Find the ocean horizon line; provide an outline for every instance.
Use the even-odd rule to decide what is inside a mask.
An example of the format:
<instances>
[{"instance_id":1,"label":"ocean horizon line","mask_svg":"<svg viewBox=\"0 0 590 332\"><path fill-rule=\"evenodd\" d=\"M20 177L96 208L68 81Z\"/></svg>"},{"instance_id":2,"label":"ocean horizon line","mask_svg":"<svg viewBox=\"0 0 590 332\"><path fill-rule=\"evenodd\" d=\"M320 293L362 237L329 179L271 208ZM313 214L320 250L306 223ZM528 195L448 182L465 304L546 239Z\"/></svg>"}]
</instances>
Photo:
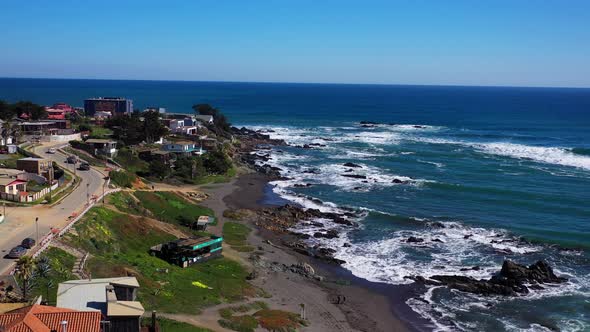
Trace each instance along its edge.
<instances>
[{"instance_id":1,"label":"ocean horizon line","mask_svg":"<svg viewBox=\"0 0 590 332\"><path fill-rule=\"evenodd\" d=\"M428 87L451 88L475 88L520 89L542 89L565 90L590 90L590 86L549 86L509 85L475 85L453 84L417 84L395 83L352 83L330 82L298 82L264 81L243 81L221 80L191 80L151 79L132 79L110 78L70 78L48 77L8 77L0 76L0 79L25 80L50 80L73 81L108 81L131 82L160 82L183 83L200 83L239 84L268 85L311 85L334 86L362 86L373 87L377 86L386 87Z\"/></svg>"}]
</instances>

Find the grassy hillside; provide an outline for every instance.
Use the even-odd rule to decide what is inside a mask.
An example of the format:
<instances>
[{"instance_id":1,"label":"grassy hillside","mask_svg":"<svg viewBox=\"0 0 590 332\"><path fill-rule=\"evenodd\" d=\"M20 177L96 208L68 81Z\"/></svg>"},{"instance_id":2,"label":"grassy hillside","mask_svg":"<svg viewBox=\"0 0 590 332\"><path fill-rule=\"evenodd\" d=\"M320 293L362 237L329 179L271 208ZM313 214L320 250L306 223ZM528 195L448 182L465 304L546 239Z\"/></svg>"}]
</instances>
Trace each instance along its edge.
<instances>
[{"instance_id":1,"label":"grassy hillside","mask_svg":"<svg viewBox=\"0 0 590 332\"><path fill-rule=\"evenodd\" d=\"M174 313L197 313L202 308L220 303L237 301L246 296L254 296L256 290L245 281L247 271L237 262L222 258L213 260L184 269L149 255L148 251L151 246L174 239L174 236L164 232L142 217L134 217L116 212L103 207L94 207L75 227L75 232L66 235L65 240L71 245L89 251L94 257L88 261L88 267L94 278L130 275L136 276L140 283L139 299L148 310L153 309L163 312Z\"/></svg>"}]
</instances>

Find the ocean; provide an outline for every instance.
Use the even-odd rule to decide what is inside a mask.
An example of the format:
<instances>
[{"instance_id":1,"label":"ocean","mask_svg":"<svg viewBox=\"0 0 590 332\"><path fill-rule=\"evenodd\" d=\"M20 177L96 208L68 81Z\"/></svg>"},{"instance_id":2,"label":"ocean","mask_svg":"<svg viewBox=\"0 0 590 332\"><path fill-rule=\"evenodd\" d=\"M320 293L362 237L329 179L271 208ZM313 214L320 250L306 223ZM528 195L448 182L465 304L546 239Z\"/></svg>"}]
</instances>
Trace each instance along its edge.
<instances>
[{"instance_id":1,"label":"ocean","mask_svg":"<svg viewBox=\"0 0 590 332\"><path fill-rule=\"evenodd\" d=\"M540 259L546 259L558 274L569 279L566 284L546 286L527 295L510 298L484 297L433 287L420 296L406 301L411 308L430 322L433 329L443 331L590 331L590 89L492 87L296 84L28 79L0 79L0 98L12 102L20 99L46 104L62 101L80 107L86 97L119 96L131 98L138 110L150 106L165 107L170 112L192 112L191 104L210 103L223 111L235 125L256 128L293 145L272 149L270 164L280 168L288 180L272 182L273 191L283 198L305 206L328 210L354 209L360 212L359 227L341 228L341 237L334 239L311 239L336 250L336 257L347 261L343 266L356 276L370 281L394 284L409 284L405 276L464 275L487 279L500 270L505 258L529 265ZM318 230L310 223L303 223L295 231L312 234ZM423 243L407 243L410 235L424 239ZM343 226L325 221L326 227L339 228ZM373 121L379 125L362 125L360 121ZM345 167L350 162L361 167ZM310 149L296 147L314 144Z\"/></svg>"}]
</instances>

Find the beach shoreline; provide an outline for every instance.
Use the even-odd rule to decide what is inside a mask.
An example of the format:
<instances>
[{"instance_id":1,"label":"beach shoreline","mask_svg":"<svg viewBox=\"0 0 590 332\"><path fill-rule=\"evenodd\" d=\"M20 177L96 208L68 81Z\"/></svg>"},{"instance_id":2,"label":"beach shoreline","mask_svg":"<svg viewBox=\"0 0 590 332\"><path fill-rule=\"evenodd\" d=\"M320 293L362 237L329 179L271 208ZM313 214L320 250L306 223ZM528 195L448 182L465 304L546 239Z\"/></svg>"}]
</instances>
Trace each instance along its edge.
<instances>
[{"instance_id":1,"label":"beach shoreline","mask_svg":"<svg viewBox=\"0 0 590 332\"><path fill-rule=\"evenodd\" d=\"M272 296L289 297L299 293L306 293L303 288L319 290L311 299L329 312L341 311L348 326L344 330L341 321L339 330L364 331L428 331L432 329L427 321L414 312L405 302L417 292L416 286L399 286L382 283L375 283L357 277L339 265L326 263L314 258L299 254L289 248L279 245L290 235L277 233L251 225L255 229L248 239L251 245L264 250L265 259L290 264L305 262L314 268L317 274L332 282L324 282L287 274L286 279L295 279L299 289L277 289L277 286L285 286L277 279L285 276L267 276L261 286L271 287ZM281 198L272 191L268 176L257 173L248 173L239 176L230 184L235 189L221 199L229 209L236 210L240 209L255 210L282 205L290 202ZM333 304L334 300L339 294L347 299L341 304ZM311 321L310 330L315 331L318 327L318 322ZM322 326L320 330L331 330L326 326Z\"/></svg>"}]
</instances>

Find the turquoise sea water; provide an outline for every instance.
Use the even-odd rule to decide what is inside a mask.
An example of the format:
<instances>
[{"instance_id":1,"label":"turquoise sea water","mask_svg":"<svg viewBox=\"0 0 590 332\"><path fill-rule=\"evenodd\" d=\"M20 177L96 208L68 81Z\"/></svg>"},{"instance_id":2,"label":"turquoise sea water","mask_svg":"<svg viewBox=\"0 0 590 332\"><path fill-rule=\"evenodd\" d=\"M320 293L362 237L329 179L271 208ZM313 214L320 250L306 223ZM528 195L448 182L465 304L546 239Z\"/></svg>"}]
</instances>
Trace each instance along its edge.
<instances>
[{"instance_id":1,"label":"turquoise sea water","mask_svg":"<svg viewBox=\"0 0 590 332\"><path fill-rule=\"evenodd\" d=\"M320 147L313 149L283 147L273 150L270 163L280 168L290 180L273 183L275 192L302 205L324 209L354 208L364 213L357 228L344 229L340 239L322 240L324 245L337 249L337 256L348 262L343 266L361 278L394 284L408 283L404 276L412 275L457 274L488 278L499 269L505 257L527 265L541 258L548 260L558 273L571 279L566 285L548 287L519 298L482 298L434 287L419 298L407 300L408 305L432 322L432 329L480 331L554 331L589 331L590 324L590 89L509 88L234 83L0 79L0 99L12 100L25 99L48 104L59 101L81 106L86 97L114 95L132 98L136 107L160 106L174 112L190 112L193 103L210 103L222 109L235 124L255 127L294 145L317 143ZM423 245L410 244L405 241L410 235L426 239ZM311 225L303 225L297 231L313 233L318 230ZM364 120L380 122L379 126L363 127L359 122ZM351 169L342 165L350 161L362 167ZM342 174L364 175L365 179L346 177ZM326 227L341 227L326 221ZM311 184L302 189L296 184ZM478 270L463 270L478 265Z\"/></svg>"}]
</instances>

